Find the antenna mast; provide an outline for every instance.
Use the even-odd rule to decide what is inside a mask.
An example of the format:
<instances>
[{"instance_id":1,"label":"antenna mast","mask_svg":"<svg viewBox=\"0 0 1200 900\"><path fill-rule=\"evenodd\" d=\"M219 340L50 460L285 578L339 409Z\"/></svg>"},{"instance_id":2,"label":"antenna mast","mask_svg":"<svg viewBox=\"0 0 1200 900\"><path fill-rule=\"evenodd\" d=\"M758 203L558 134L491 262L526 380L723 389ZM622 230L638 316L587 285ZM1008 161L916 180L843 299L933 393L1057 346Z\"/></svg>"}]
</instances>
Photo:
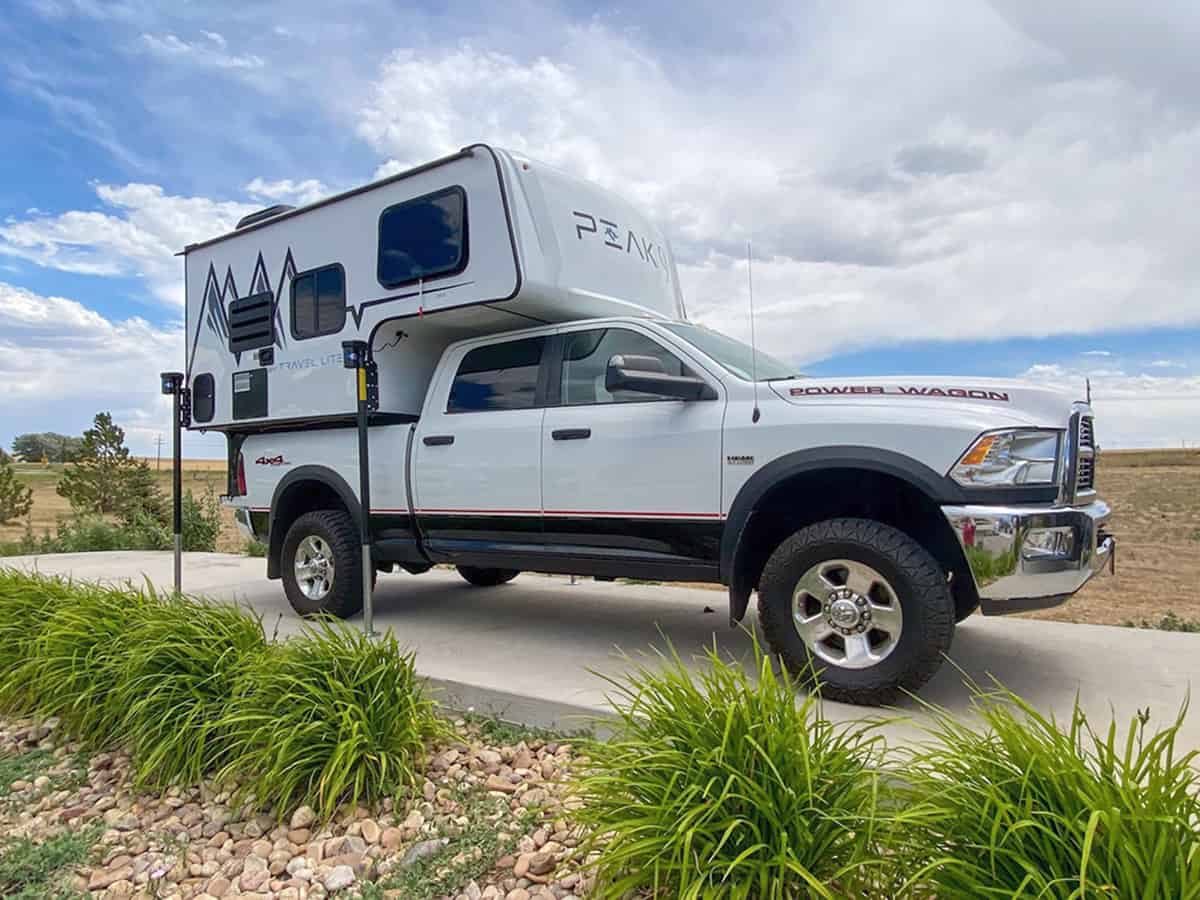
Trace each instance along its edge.
<instances>
[{"instance_id":1,"label":"antenna mast","mask_svg":"<svg viewBox=\"0 0 1200 900\"><path fill-rule=\"evenodd\" d=\"M752 262L752 251L751 242L747 240L747 271L749 295L750 324L752 359L752 379L753 403L752 422L757 424L761 415L758 400L757 355L755 329L755 321L753 297Z\"/></svg>"}]
</instances>

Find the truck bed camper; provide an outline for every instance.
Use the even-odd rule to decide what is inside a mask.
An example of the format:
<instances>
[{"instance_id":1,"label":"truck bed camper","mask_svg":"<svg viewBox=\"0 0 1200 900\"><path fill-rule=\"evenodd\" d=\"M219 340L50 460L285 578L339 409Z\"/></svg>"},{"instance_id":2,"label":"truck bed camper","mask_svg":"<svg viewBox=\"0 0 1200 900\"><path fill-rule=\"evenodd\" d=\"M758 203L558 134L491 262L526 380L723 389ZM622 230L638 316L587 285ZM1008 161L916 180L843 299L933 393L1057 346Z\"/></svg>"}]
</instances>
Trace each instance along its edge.
<instances>
[{"instance_id":1,"label":"truck bed camper","mask_svg":"<svg viewBox=\"0 0 1200 900\"><path fill-rule=\"evenodd\" d=\"M379 422L418 416L430 377L445 345L460 338L576 319L626 314L682 318L683 306L671 251L661 232L619 197L552 168L504 151L476 144L456 154L299 209L277 206L245 217L234 232L185 248L188 347L186 380L193 393L193 426L241 433L333 423L354 411L354 384L341 367L343 340L369 340L379 371Z\"/></svg>"}]
</instances>

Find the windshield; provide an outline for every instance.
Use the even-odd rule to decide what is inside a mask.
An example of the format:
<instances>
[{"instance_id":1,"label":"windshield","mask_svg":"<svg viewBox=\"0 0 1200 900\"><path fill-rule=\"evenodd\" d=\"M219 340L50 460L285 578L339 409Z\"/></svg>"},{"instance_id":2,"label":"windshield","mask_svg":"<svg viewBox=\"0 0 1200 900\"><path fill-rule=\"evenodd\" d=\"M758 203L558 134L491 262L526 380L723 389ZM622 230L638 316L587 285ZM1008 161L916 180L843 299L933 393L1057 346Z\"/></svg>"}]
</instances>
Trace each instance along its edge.
<instances>
[{"instance_id":1,"label":"windshield","mask_svg":"<svg viewBox=\"0 0 1200 900\"><path fill-rule=\"evenodd\" d=\"M761 351L757 351L757 366L753 367L754 357L750 346L720 333L694 324L674 322L663 325L686 341L694 345L734 375L748 381L753 380L756 374L759 381L800 377L794 367L765 354Z\"/></svg>"}]
</instances>

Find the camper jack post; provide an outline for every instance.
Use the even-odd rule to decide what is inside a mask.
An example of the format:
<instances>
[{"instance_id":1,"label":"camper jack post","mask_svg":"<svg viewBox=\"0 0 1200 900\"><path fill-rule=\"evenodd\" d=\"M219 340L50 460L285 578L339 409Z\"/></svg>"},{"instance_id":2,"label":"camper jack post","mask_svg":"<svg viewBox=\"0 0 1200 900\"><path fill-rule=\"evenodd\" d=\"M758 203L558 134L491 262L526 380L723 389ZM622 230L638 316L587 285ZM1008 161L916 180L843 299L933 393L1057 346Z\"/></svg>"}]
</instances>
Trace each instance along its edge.
<instances>
[{"instance_id":1,"label":"camper jack post","mask_svg":"<svg viewBox=\"0 0 1200 900\"><path fill-rule=\"evenodd\" d=\"M190 413L187 392L183 387L184 375L177 372L167 372L160 375L162 393L173 397L172 433L173 447L173 473L172 480L174 555L173 576L174 590L177 595L181 592L182 559L182 526L181 503L182 486L181 471L181 430L188 422L183 421L186 416L190 421Z\"/></svg>"},{"instance_id":2,"label":"camper jack post","mask_svg":"<svg viewBox=\"0 0 1200 900\"><path fill-rule=\"evenodd\" d=\"M343 366L355 370L357 403L358 454L360 488L360 524L362 583L364 630L368 637L377 637L373 624L373 565L369 516L370 512L369 415L371 410L378 407L378 382L376 365L370 357L369 346L365 341L343 341Z\"/></svg>"}]
</instances>

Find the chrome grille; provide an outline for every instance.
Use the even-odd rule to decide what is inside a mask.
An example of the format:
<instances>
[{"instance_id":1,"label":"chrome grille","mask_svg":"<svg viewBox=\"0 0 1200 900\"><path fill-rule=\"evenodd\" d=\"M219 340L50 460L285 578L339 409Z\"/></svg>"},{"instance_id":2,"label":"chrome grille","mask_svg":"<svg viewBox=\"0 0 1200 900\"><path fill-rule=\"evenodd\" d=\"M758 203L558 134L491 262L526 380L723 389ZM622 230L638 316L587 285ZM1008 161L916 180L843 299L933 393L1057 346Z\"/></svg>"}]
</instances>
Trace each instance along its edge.
<instances>
[{"instance_id":1,"label":"chrome grille","mask_svg":"<svg viewBox=\"0 0 1200 900\"><path fill-rule=\"evenodd\" d=\"M1076 494L1093 491L1094 487L1095 463L1095 449L1093 419L1091 416L1081 416L1079 420L1078 435L1078 453L1076 467L1075 490Z\"/></svg>"}]
</instances>

